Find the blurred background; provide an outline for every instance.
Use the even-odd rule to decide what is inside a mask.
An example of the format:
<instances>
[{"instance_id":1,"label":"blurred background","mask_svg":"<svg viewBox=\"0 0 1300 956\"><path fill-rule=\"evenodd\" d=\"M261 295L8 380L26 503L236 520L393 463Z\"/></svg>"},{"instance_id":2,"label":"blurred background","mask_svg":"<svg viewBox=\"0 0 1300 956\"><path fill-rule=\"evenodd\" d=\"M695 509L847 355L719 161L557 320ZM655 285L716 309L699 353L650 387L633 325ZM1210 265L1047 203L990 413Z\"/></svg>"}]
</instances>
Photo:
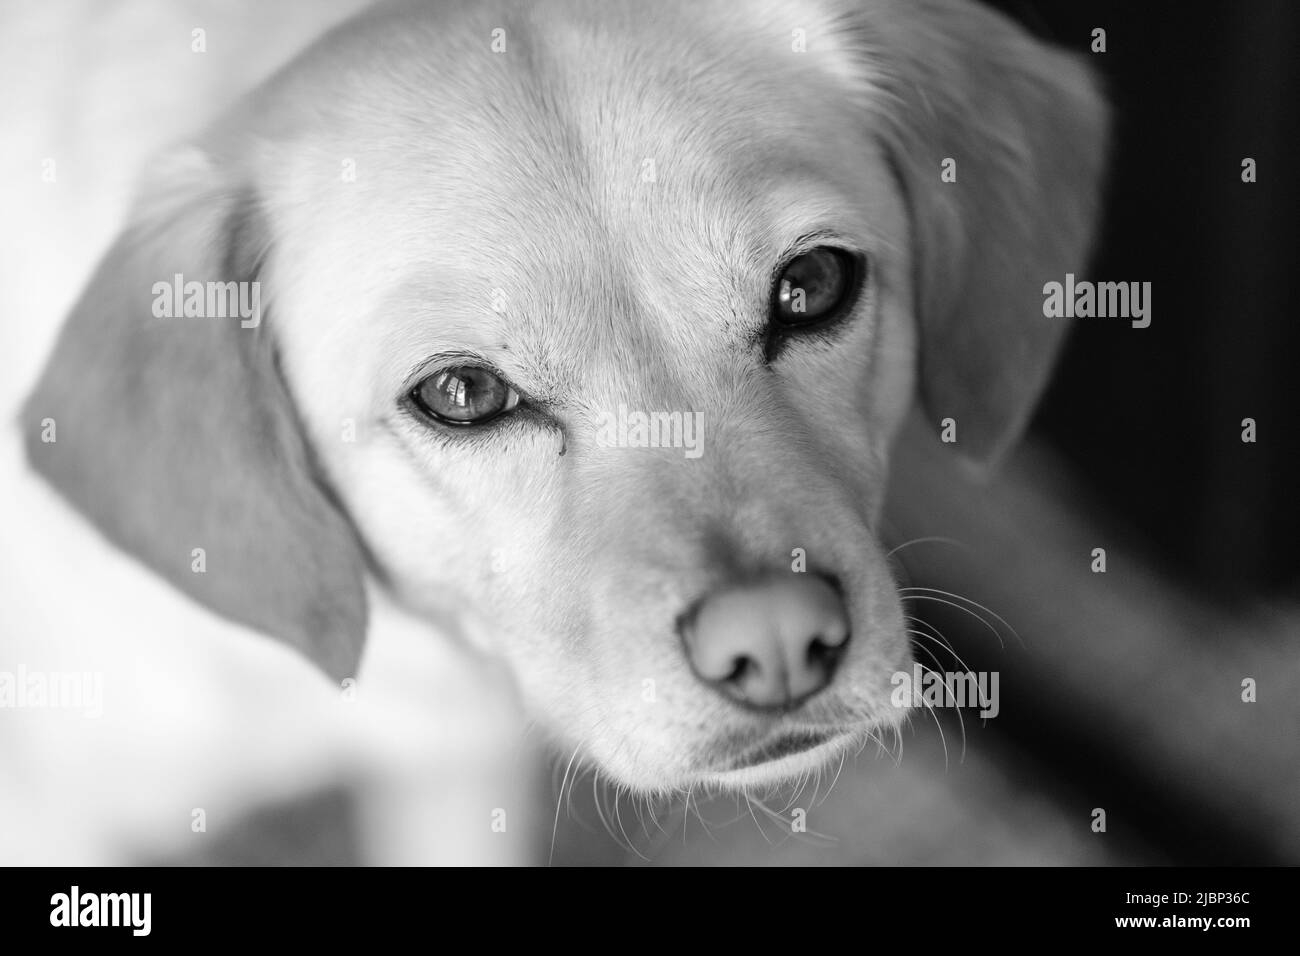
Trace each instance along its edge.
<instances>
[{"instance_id":1,"label":"blurred background","mask_svg":"<svg viewBox=\"0 0 1300 956\"><path fill-rule=\"evenodd\" d=\"M1118 3L1017 3L994 4L1041 36L1086 53L1092 28L1107 29L1108 51L1088 57L1105 79L1115 110L1113 162L1105 221L1090 274L1103 279L1140 278L1154 283L1159 320L1144 331L1105 321L1080 322L1038 416L1036 431L1148 546L1171 576L1223 602L1295 595L1300 591L1300 557L1294 544L1300 524L1295 416L1300 407L1292 369L1300 344L1292 282L1297 265L1297 185L1287 166L1297 144L1295 114L1300 88L1300 7L1284 2ZM1243 417L1253 417L1268 434L1248 448L1238 442ZM1262 171L1254 185L1241 182L1241 162L1250 156Z\"/></svg>"},{"instance_id":2,"label":"blurred background","mask_svg":"<svg viewBox=\"0 0 1300 956\"><path fill-rule=\"evenodd\" d=\"M1297 185L1287 166L1295 154L1300 8L1291 2L1001 3L996 5L1037 34L1086 53L1105 79L1115 111L1113 163L1104 223L1090 275L1098 279L1152 281L1155 319L1146 330L1103 320L1079 320L1032 431L1061 471L1057 495L1112 558L1106 587L1095 598L1064 605L1089 620L1099 658L1086 672L1104 682L1094 687L1048 682L1036 692L1019 680L1005 683L1026 701L997 722L1000 735L1051 775L1064 794L1097 794L1097 804L1120 808L1119 850L1178 863L1298 862L1299 764L1300 554L1295 545L1300 528L1300 394L1292 371L1300 343L1295 307ZM1261 706L1241 704L1240 677L1259 679ZM1087 53L1095 27L1106 29L1107 53ZM1253 445L1241 441L1242 419L1253 418L1261 432ZM1242 182L1242 160L1250 156L1262 172L1254 183ZM1106 603L1107 594L1135 602L1133 609ZM1153 630L1146 650L1125 645Z\"/></svg>"}]
</instances>

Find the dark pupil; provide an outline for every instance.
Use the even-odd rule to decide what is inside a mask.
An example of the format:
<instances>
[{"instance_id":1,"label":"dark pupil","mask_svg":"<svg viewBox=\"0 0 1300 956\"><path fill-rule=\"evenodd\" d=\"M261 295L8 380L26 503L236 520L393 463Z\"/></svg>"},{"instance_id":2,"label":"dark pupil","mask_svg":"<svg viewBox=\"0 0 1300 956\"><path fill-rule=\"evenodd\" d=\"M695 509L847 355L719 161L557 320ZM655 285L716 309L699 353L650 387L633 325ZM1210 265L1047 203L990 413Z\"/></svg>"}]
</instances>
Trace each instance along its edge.
<instances>
[{"instance_id":1,"label":"dark pupil","mask_svg":"<svg viewBox=\"0 0 1300 956\"><path fill-rule=\"evenodd\" d=\"M432 411L449 419L459 421L469 421L493 414L498 411L503 403L504 390L501 382L494 376L482 370L467 367L440 372L427 380L422 390L424 399Z\"/></svg>"},{"instance_id":2,"label":"dark pupil","mask_svg":"<svg viewBox=\"0 0 1300 956\"><path fill-rule=\"evenodd\" d=\"M815 320L834 308L842 295L844 278L838 259L828 250L815 250L792 260L782 275L778 292L779 307L782 317L794 322Z\"/></svg>"}]
</instances>

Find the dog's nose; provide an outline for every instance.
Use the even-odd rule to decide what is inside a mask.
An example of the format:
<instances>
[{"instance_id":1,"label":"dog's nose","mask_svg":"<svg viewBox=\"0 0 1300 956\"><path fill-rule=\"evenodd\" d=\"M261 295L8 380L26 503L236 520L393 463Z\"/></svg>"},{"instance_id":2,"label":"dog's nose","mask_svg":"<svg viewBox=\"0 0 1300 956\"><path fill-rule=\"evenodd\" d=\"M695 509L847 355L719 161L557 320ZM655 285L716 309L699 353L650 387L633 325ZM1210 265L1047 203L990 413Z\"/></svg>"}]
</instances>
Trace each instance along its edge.
<instances>
[{"instance_id":1,"label":"dog's nose","mask_svg":"<svg viewBox=\"0 0 1300 956\"><path fill-rule=\"evenodd\" d=\"M813 574L796 574L726 589L707 596L678 622L693 671L703 680L743 704L762 710L783 710L793 708L829 685L850 638L849 620L838 589L829 579Z\"/></svg>"}]
</instances>

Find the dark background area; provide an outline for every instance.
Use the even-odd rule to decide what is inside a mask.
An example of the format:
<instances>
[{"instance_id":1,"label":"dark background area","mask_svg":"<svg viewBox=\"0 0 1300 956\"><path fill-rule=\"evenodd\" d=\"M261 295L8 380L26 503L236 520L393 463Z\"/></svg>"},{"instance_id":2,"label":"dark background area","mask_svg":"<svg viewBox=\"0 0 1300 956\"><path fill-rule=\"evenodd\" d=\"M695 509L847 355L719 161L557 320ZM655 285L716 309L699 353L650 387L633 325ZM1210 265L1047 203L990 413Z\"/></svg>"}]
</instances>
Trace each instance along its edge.
<instances>
[{"instance_id":1,"label":"dark background area","mask_svg":"<svg viewBox=\"0 0 1300 956\"><path fill-rule=\"evenodd\" d=\"M1104 78L1114 113L1111 171L1104 219L1089 279L1152 282L1153 322L1146 330L1108 319L1078 319L1034 428L1063 454L1118 518L1146 538L1152 553L1170 573L1224 601L1300 594L1300 503L1295 430L1300 404L1294 369L1300 346L1295 304L1297 187L1293 165L1300 44L1300 5L1286 0L1133 3L1114 0L1076 4L1005 0L990 3L1042 38L1085 54ZM1257 443L1241 443L1241 419L1257 420ZM1091 31L1106 29L1107 53L1090 53ZM1244 157L1257 160L1257 182L1241 182Z\"/></svg>"},{"instance_id":2,"label":"dark background area","mask_svg":"<svg viewBox=\"0 0 1300 956\"><path fill-rule=\"evenodd\" d=\"M1293 170L1300 4L1281 2L1050 3L1004 0L990 3L1038 36L1084 54L1102 76L1113 111L1111 168L1102 227L1090 269L1080 279L1152 282L1152 325L1138 330L1122 319L1077 319L1032 433L1068 463L1098 524L1124 530L1157 569L1188 595L1235 613L1300 597L1300 505L1295 425L1300 409L1294 367L1300 346L1291 282L1296 277L1296 180ZM930 607L920 613L943 629L971 668L1003 670L1003 716L988 726L1013 780L1079 812L1102 803L1120 823L1111 834L1131 862L1233 865L1289 862L1273 841L1266 821L1233 807L1230 795L1205 790L1154 767L1138 742L1097 700L1069 696L1026 661L1004 656L963 614ZM1190 629L1170 621L1171 640L1195 656L1197 641L1242 642L1249 629ZM1257 420L1257 443L1241 443L1241 420ZM1089 52L1095 27L1106 29L1107 53ZM1243 183L1241 162L1255 158L1257 182ZM1222 760L1221 748L1205 743L1204 761Z\"/></svg>"}]
</instances>

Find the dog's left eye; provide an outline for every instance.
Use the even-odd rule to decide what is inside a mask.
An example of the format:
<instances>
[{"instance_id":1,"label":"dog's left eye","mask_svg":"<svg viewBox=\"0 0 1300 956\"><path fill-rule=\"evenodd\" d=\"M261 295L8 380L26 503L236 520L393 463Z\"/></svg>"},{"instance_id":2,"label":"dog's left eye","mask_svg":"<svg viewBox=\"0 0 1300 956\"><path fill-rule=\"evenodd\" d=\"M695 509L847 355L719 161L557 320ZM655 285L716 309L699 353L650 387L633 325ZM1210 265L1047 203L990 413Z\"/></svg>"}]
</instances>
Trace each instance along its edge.
<instances>
[{"instance_id":1,"label":"dog's left eye","mask_svg":"<svg viewBox=\"0 0 1300 956\"><path fill-rule=\"evenodd\" d=\"M781 327L792 328L823 323L845 314L853 304L861 284L862 266L858 258L841 249L823 246L797 256L787 264L778 278L773 293L772 322Z\"/></svg>"},{"instance_id":2,"label":"dog's left eye","mask_svg":"<svg viewBox=\"0 0 1300 956\"><path fill-rule=\"evenodd\" d=\"M517 407L521 398L504 380L488 369L477 366L459 366L437 372L423 379L411 392L411 399L421 411L440 422L452 425L472 425L483 424Z\"/></svg>"}]
</instances>

